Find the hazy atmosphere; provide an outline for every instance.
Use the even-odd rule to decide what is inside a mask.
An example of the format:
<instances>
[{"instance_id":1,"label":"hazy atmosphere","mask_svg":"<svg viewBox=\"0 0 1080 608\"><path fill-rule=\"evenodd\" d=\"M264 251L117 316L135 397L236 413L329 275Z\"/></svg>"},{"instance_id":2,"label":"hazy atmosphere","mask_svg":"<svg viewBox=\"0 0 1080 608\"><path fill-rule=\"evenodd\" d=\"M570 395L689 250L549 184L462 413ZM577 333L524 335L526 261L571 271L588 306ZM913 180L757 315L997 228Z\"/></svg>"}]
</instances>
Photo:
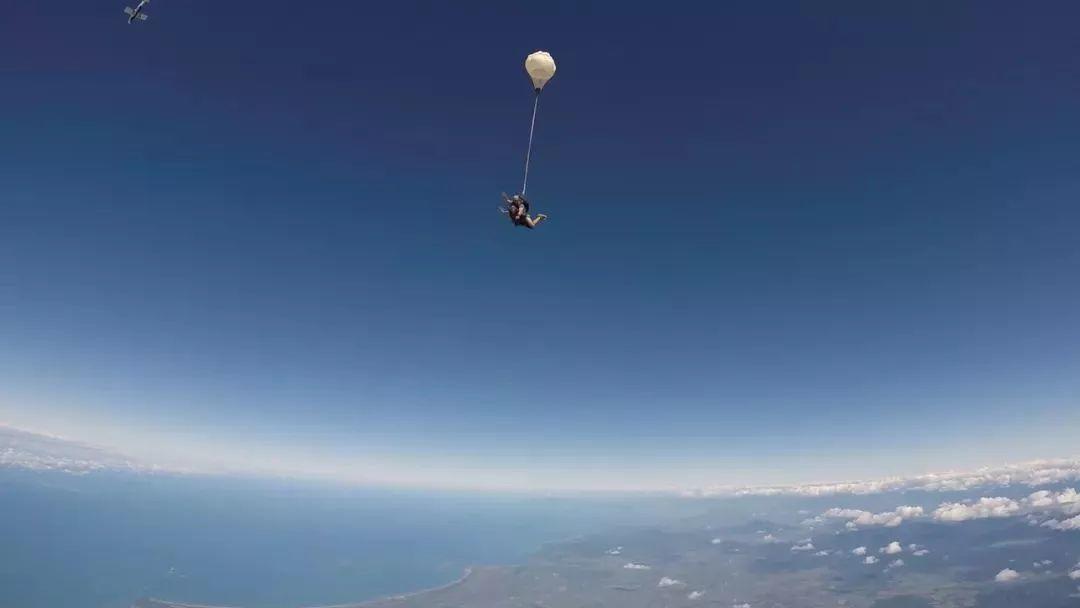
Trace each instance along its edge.
<instances>
[{"instance_id":1,"label":"hazy atmosphere","mask_svg":"<svg viewBox=\"0 0 1080 608\"><path fill-rule=\"evenodd\" d=\"M844 2L810 11L797 2L658 12L617 5L552 4L535 10L496 3L302 6L285 2L154 3L152 20L128 27L118 7L65 0L3 8L0 243L0 421L100 444L169 466L307 471L350 479L489 487L652 488L716 483L799 482L988 465L1074 453L1080 386L1080 265L1076 107L1080 61L1068 3L1037 11L1005 2L894 7L885 13ZM518 180L531 100L520 57L538 47L552 50L562 66L543 98L530 196L555 219L529 235L506 228L494 208Z\"/></svg>"}]
</instances>

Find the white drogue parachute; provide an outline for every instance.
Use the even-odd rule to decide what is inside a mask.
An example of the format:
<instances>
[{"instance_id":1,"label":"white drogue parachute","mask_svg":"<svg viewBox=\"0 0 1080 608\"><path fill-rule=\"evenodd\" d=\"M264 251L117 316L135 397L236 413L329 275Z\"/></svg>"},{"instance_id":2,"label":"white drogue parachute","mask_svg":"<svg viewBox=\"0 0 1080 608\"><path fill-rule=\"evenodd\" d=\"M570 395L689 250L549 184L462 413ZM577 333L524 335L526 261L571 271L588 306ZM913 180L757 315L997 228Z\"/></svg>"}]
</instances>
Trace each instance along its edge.
<instances>
[{"instance_id":1,"label":"white drogue parachute","mask_svg":"<svg viewBox=\"0 0 1080 608\"><path fill-rule=\"evenodd\" d=\"M552 56L547 51L537 51L527 56L525 63L525 69L531 80L535 91L534 108L530 125L529 140L525 162L525 170L521 195L524 196L527 188L529 170L534 133L540 93L556 72L556 65Z\"/></svg>"}]
</instances>

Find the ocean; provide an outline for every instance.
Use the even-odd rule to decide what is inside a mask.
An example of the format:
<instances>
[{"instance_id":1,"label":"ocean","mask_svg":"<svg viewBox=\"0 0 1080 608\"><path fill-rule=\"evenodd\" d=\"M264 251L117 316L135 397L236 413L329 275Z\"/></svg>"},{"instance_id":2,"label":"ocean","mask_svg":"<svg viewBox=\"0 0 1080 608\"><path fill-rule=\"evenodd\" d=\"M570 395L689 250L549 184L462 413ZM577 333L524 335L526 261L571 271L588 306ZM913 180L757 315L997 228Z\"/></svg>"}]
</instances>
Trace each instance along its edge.
<instances>
[{"instance_id":1,"label":"ocean","mask_svg":"<svg viewBox=\"0 0 1080 608\"><path fill-rule=\"evenodd\" d=\"M249 608L293 608L351 602L441 585L458 578L469 565L518 564L544 544L615 525L633 525L678 516L682 508L676 499L571 498L363 489L297 481L98 473L77 476L64 473L0 470L0 608L126 608L139 597Z\"/></svg>"}]
</instances>

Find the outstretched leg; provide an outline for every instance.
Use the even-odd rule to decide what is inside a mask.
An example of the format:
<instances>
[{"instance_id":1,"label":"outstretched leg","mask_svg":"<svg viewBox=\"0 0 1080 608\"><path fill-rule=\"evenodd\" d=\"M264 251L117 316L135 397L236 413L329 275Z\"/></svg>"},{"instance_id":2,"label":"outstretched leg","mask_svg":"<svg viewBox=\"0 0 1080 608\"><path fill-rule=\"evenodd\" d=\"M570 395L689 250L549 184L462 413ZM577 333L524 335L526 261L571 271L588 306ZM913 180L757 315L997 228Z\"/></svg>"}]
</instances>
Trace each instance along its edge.
<instances>
[{"instance_id":1,"label":"outstretched leg","mask_svg":"<svg viewBox=\"0 0 1080 608\"><path fill-rule=\"evenodd\" d=\"M526 215L524 219L524 225L531 229L535 227L547 218L547 216L543 214L538 214L535 218L531 218Z\"/></svg>"}]
</instances>

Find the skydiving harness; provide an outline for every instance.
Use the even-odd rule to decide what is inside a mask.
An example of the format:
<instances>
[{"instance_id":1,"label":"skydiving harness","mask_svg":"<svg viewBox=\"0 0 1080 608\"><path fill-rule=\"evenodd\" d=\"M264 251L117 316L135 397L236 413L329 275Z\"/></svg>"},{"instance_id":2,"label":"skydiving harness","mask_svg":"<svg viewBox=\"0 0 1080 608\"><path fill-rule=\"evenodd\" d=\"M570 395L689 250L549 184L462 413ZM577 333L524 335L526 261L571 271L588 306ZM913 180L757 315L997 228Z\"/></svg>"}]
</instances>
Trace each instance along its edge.
<instances>
[{"instance_id":1,"label":"skydiving harness","mask_svg":"<svg viewBox=\"0 0 1080 608\"><path fill-rule=\"evenodd\" d=\"M499 211L509 216L512 222L516 225L525 225L524 219L528 217L530 206L527 200L522 195L516 195L512 198L507 198L504 193L504 199L507 203L507 207L499 207ZM524 213L516 217L511 213L511 209L516 205L520 205L523 209Z\"/></svg>"}]
</instances>

